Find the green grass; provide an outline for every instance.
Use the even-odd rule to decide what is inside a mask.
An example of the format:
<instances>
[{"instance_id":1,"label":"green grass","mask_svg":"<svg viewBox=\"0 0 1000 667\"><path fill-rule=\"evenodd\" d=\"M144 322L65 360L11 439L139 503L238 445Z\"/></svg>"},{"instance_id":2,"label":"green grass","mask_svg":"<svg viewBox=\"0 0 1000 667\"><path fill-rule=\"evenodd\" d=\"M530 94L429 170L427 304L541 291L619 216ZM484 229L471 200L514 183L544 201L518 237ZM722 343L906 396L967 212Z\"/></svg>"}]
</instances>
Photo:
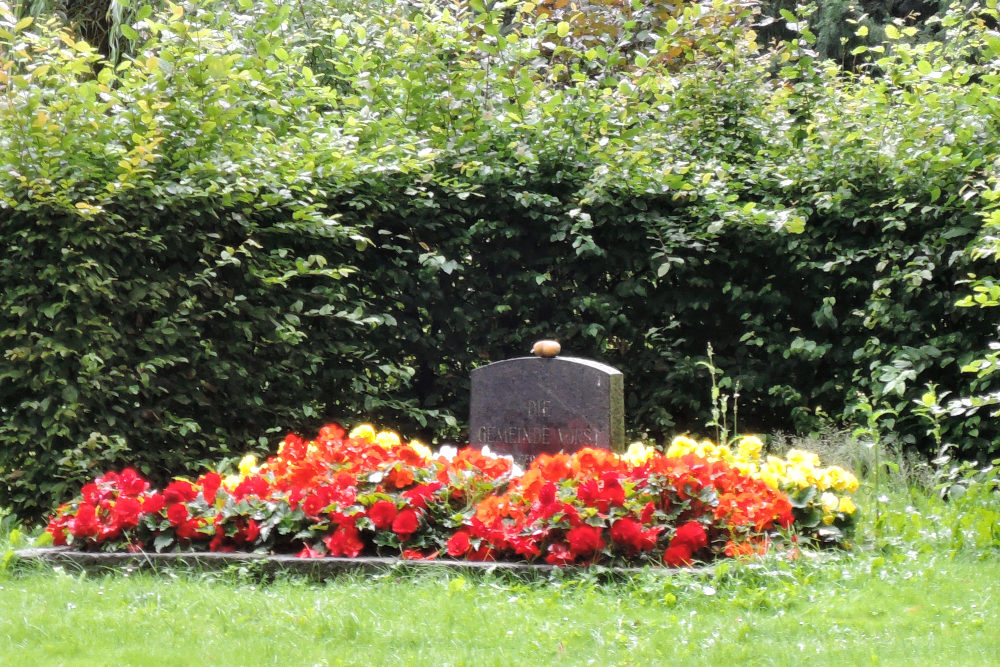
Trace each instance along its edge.
<instances>
[{"instance_id":1,"label":"green grass","mask_svg":"<svg viewBox=\"0 0 1000 667\"><path fill-rule=\"evenodd\" d=\"M523 581L508 575L394 571L379 576L345 575L322 584L288 577L265 583L251 573L179 571L158 574L123 572L96 575L3 560L17 534L0 525L0 665L204 665L383 665L637 665L682 663L748 665L849 664L940 665L1000 664L1000 496L992 483L967 484L968 490L944 503L933 490L898 474L884 480L878 491L865 485L856 500L864 512L854 551L807 554L793 562L777 554L754 562L727 562L708 572L653 572L627 577L592 572L558 573L545 580Z\"/></svg>"},{"instance_id":2,"label":"green grass","mask_svg":"<svg viewBox=\"0 0 1000 667\"><path fill-rule=\"evenodd\" d=\"M579 575L527 583L499 575L418 574L392 573L377 577L345 576L322 585L288 578L265 584L233 574L158 575L131 573L90 576L57 569L12 567L0 577L0 664L89 664L180 665L213 663L239 665L385 664L496 665L519 664L660 664L693 659L702 664L846 664L990 664L1000 652L998 592L1000 560L901 551L789 562L776 559L736 565L711 573L649 574L604 583Z\"/></svg>"}]
</instances>

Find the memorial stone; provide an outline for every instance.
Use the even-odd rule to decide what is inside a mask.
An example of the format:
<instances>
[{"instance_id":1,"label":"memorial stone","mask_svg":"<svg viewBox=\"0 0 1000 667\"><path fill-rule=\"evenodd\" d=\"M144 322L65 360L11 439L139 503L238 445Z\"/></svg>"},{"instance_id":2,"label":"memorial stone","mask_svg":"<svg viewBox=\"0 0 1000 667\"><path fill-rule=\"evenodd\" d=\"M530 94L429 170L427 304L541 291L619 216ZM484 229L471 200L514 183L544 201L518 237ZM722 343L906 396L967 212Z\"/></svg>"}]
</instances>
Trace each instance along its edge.
<instances>
[{"instance_id":1,"label":"memorial stone","mask_svg":"<svg viewBox=\"0 0 1000 667\"><path fill-rule=\"evenodd\" d=\"M574 452L586 447L597 447L620 451L624 448L623 374L616 369L593 360L557 356L560 347L553 341L539 341L532 351L541 356L515 358L493 363L474 369L471 374L470 421L470 445L480 448L488 446L492 452L511 456L523 465L542 453Z\"/></svg>"}]
</instances>

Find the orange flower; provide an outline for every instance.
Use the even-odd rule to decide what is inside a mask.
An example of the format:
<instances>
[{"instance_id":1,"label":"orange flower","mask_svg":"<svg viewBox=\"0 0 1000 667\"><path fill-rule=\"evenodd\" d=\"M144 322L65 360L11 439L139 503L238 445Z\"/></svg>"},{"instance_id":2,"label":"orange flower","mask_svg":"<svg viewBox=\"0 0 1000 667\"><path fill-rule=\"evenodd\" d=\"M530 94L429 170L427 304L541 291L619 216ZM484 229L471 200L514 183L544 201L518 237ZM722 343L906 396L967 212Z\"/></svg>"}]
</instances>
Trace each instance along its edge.
<instances>
[{"instance_id":1,"label":"orange flower","mask_svg":"<svg viewBox=\"0 0 1000 667\"><path fill-rule=\"evenodd\" d=\"M414 482L414 476L411 469L401 464L396 464L389 472L386 478L388 482L398 489L404 488L410 485Z\"/></svg>"},{"instance_id":2,"label":"orange flower","mask_svg":"<svg viewBox=\"0 0 1000 667\"><path fill-rule=\"evenodd\" d=\"M575 453L572 457L571 464L574 478L581 480L599 476L604 472L616 470L620 467L620 461L618 455L608 450L589 448L584 448Z\"/></svg>"},{"instance_id":3,"label":"orange flower","mask_svg":"<svg viewBox=\"0 0 1000 667\"><path fill-rule=\"evenodd\" d=\"M559 453L554 455L543 454L536 458L531 464L531 468L537 468L544 479L548 481L553 481L557 482L561 480L570 478L573 472L570 456L564 453Z\"/></svg>"},{"instance_id":4,"label":"orange flower","mask_svg":"<svg viewBox=\"0 0 1000 667\"><path fill-rule=\"evenodd\" d=\"M414 448L409 445L404 445L395 449L395 455L402 461L408 465L419 467L425 465L426 461Z\"/></svg>"},{"instance_id":5,"label":"orange flower","mask_svg":"<svg viewBox=\"0 0 1000 667\"><path fill-rule=\"evenodd\" d=\"M729 539L726 544L724 552L727 557L734 558L749 556L754 554L754 550L752 545L748 543L736 543Z\"/></svg>"},{"instance_id":6,"label":"orange flower","mask_svg":"<svg viewBox=\"0 0 1000 667\"><path fill-rule=\"evenodd\" d=\"M536 468L530 468L516 483L517 488L519 488L525 500L530 503L535 501L538 497L542 489L548 482L541 472Z\"/></svg>"},{"instance_id":7,"label":"orange flower","mask_svg":"<svg viewBox=\"0 0 1000 667\"><path fill-rule=\"evenodd\" d=\"M484 524L489 525L500 522L506 514L505 509L506 504L502 498L498 496L492 495L487 497L477 505L475 516Z\"/></svg>"}]
</instances>

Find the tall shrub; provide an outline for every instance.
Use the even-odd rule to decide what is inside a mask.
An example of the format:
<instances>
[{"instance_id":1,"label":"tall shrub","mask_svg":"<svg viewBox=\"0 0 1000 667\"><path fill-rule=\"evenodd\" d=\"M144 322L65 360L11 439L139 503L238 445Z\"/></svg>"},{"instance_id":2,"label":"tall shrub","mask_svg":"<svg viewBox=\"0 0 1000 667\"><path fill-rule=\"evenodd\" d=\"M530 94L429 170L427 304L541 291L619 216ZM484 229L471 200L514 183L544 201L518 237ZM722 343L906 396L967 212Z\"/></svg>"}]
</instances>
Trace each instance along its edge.
<instances>
[{"instance_id":1,"label":"tall shrub","mask_svg":"<svg viewBox=\"0 0 1000 667\"><path fill-rule=\"evenodd\" d=\"M342 184L356 179L351 136L320 121L314 84L301 66L302 54L283 50L278 34L282 21L261 8L255 14L220 16L198 6L174 6L166 16L146 15L139 27L149 36L141 55L114 68L55 21L32 25L4 10L0 44L0 232L6 248L0 266L0 338L4 352L0 376L0 505L13 505L27 517L45 510L98 468L133 460L146 472L161 477L264 440L269 430L322 418L321 409L350 395L366 354L355 341L379 318L360 309L352 283L354 252L367 241L344 224L316 196L316 173L335 173Z\"/></svg>"}]
</instances>

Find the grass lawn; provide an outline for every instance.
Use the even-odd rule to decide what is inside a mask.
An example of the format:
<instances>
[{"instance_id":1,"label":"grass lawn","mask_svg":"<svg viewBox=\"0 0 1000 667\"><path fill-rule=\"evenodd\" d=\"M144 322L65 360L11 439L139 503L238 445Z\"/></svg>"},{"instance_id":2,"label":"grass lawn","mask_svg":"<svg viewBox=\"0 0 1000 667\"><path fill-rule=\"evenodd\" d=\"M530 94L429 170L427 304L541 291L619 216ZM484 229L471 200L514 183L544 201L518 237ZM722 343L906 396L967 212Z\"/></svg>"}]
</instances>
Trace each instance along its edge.
<instances>
[{"instance_id":1,"label":"grass lawn","mask_svg":"<svg viewBox=\"0 0 1000 667\"><path fill-rule=\"evenodd\" d=\"M665 664L696 659L701 664L833 664L982 665L1000 661L1000 608L997 604L1000 560L900 551L878 556L867 553L791 563L777 559L737 564L709 573L651 573L607 583L580 573L527 583L503 575L414 574L399 571L378 577L345 576L323 584L287 578L264 584L240 573L116 574L89 576L62 570L10 567L0 577L0 662L7 664L266 665L410 664L469 665L550 664Z\"/></svg>"}]
</instances>

